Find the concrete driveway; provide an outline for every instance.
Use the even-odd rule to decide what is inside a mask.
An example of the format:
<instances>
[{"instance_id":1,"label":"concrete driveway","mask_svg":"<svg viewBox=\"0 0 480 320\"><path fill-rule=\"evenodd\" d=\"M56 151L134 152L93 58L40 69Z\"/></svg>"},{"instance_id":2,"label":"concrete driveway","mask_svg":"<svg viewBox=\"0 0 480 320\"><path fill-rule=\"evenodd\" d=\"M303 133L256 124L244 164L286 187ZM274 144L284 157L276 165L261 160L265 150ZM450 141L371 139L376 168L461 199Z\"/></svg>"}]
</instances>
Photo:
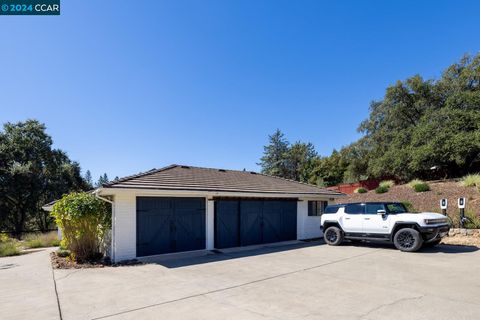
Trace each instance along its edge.
<instances>
[{"instance_id":1,"label":"concrete driveway","mask_svg":"<svg viewBox=\"0 0 480 320\"><path fill-rule=\"evenodd\" d=\"M388 246L360 245L327 246L320 242L309 242L193 257L164 260L144 265L94 269L54 270L62 319L301 319L477 319L480 312L480 251L475 247L442 246L412 254L399 252ZM18 265L0 270L0 319L59 319L54 283L48 261L48 251L12 258L0 258L0 266L10 261Z\"/></svg>"},{"instance_id":2,"label":"concrete driveway","mask_svg":"<svg viewBox=\"0 0 480 320\"><path fill-rule=\"evenodd\" d=\"M47 249L31 250L27 253L19 256L7 257L0 258L0 319L4 320L13 319L43 319L47 320L52 319L56 320L60 318L56 295L52 269L49 255L53 248Z\"/></svg>"},{"instance_id":3,"label":"concrete driveway","mask_svg":"<svg viewBox=\"0 0 480 320\"><path fill-rule=\"evenodd\" d=\"M63 319L390 319L477 319L480 312L480 252L474 247L443 246L413 254L399 252L388 246L362 245L327 246L320 242L310 242L236 252L213 254L201 257L166 260L145 265L113 268L73 270L55 270L55 275Z\"/></svg>"}]
</instances>

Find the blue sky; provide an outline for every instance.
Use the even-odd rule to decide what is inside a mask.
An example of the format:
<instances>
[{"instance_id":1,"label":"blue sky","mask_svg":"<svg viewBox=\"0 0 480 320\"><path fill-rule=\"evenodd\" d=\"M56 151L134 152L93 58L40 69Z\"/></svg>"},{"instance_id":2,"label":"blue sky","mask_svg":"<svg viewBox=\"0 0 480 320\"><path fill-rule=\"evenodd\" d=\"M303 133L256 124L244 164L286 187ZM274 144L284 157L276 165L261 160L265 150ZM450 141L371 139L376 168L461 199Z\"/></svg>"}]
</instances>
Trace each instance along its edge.
<instances>
[{"instance_id":1,"label":"blue sky","mask_svg":"<svg viewBox=\"0 0 480 320\"><path fill-rule=\"evenodd\" d=\"M225 168L255 170L268 135L279 127L291 142L298 140L312 142L320 154L325 155L357 139L356 126L367 116L370 101L382 98L385 88L397 80L419 73L427 78L438 77L443 69L467 53L476 54L480 49L480 3L476 1L262 1L258 0L176 1L63 1L61 16L0 16L0 122L14 122L34 118L44 122L57 147L67 151L70 157L80 163L83 170L90 169L95 179L104 171L112 178L174 163Z\"/></svg>"}]
</instances>

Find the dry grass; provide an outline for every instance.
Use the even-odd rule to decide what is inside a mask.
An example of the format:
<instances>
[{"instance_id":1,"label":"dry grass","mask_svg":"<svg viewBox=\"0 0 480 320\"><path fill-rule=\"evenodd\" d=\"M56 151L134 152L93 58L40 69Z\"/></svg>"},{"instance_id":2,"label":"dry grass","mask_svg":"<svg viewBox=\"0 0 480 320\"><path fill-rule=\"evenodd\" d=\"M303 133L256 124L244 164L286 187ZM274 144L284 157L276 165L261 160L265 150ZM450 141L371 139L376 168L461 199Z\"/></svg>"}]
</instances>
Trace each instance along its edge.
<instances>
[{"instance_id":1,"label":"dry grass","mask_svg":"<svg viewBox=\"0 0 480 320\"><path fill-rule=\"evenodd\" d=\"M0 257L19 255L21 251L17 240L9 237L5 234L1 234L0 237Z\"/></svg>"},{"instance_id":2,"label":"dry grass","mask_svg":"<svg viewBox=\"0 0 480 320\"><path fill-rule=\"evenodd\" d=\"M379 186L382 187L390 188L394 186L395 186L395 181L391 180L384 180L379 183Z\"/></svg>"},{"instance_id":3,"label":"dry grass","mask_svg":"<svg viewBox=\"0 0 480 320\"><path fill-rule=\"evenodd\" d=\"M50 247L59 246L60 242L56 231L51 231L53 232L46 233L30 234L25 237L23 243L24 247L29 248L33 248Z\"/></svg>"},{"instance_id":4,"label":"dry grass","mask_svg":"<svg viewBox=\"0 0 480 320\"><path fill-rule=\"evenodd\" d=\"M462 178L461 182L460 182L462 186L467 187L477 187L480 191L480 173L476 173L478 174L470 174Z\"/></svg>"}]
</instances>

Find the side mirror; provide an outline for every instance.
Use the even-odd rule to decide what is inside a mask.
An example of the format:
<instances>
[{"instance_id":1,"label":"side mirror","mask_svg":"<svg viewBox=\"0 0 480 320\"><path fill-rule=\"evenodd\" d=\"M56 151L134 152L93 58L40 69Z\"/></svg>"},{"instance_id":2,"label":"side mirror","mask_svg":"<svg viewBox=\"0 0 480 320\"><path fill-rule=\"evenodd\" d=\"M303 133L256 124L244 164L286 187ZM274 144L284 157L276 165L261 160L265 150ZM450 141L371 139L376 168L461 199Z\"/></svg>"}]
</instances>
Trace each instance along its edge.
<instances>
[{"instance_id":1,"label":"side mirror","mask_svg":"<svg viewBox=\"0 0 480 320\"><path fill-rule=\"evenodd\" d=\"M377 215L386 215L386 210L377 210Z\"/></svg>"}]
</instances>

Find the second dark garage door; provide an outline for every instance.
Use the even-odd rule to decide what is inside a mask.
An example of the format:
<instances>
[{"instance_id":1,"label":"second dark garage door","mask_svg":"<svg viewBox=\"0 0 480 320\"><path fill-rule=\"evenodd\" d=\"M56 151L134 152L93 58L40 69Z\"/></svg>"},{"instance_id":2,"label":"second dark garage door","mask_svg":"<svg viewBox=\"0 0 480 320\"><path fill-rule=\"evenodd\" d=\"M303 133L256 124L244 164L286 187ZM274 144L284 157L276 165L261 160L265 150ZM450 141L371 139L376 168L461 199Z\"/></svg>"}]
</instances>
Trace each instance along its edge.
<instances>
[{"instance_id":1,"label":"second dark garage door","mask_svg":"<svg viewBox=\"0 0 480 320\"><path fill-rule=\"evenodd\" d=\"M215 247L221 249L230 247L243 246L292 240L297 238L296 230L297 228L297 200L216 200L215 205Z\"/></svg>"},{"instance_id":2,"label":"second dark garage door","mask_svg":"<svg viewBox=\"0 0 480 320\"><path fill-rule=\"evenodd\" d=\"M179 198L157 197L137 197L137 256L144 256L176 252L205 249L206 240L205 235L205 198Z\"/></svg>"}]
</instances>

